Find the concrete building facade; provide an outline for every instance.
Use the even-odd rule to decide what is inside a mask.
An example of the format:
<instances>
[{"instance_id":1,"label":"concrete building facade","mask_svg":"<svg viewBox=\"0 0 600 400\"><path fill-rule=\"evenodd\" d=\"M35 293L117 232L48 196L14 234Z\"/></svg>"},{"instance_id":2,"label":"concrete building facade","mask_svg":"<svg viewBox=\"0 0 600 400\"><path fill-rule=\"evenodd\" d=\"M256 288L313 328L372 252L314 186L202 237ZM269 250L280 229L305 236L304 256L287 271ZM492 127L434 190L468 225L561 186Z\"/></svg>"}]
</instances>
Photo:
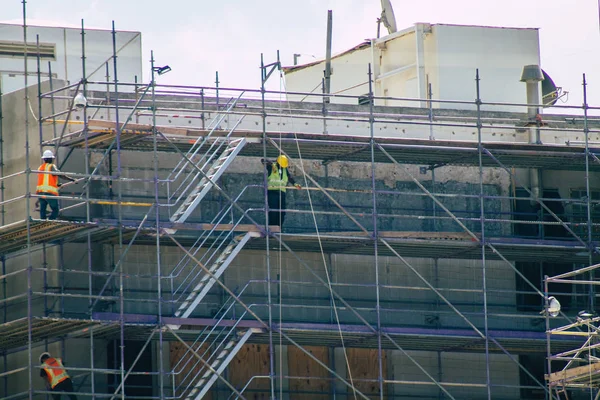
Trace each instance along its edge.
<instances>
[{"instance_id":1,"label":"concrete building facade","mask_svg":"<svg viewBox=\"0 0 600 400\"><path fill-rule=\"evenodd\" d=\"M36 358L45 349L65 360L80 398L136 397L141 398L397 398L542 399L559 396L543 376L563 367L550 356L582 346L586 338L573 334L548 342L547 331L567 323L595 303L593 284L582 288L544 287L544 276L559 275L597 261L596 212L600 190L596 153L586 140L598 141L600 120L546 113L541 121L532 122L525 103L515 112L481 109L477 97L475 88L445 82L458 72L452 61L425 63L391 59L379 65L380 88L389 96L403 95L410 89L422 100L422 78L410 83L423 67L441 99L448 100L455 89L458 103L438 108L407 107L393 99L358 105L359 95L324 105L306 92L305 101L257 101L255 93L240 97L241 91L210 88L193 88L196 94L160 94L159 81L135 86L135 91L86 90L87 108L70 109L74 92L67 82L51 82L62 90L50 94L49 81L38 87L2 95L2 198L0 309L0 394L5 398L40 398L46 394ZM496 44L500 29L422 25L379 42L381 53L405 46L407 55L432 40L438 49L429 53L441 61L449 50L468 45L455 38L476 35ZM81 181L61 189L61 215L57 221L40 221L34 207L39 157L44 149L55 149L59 167ZM284 227L266 226L266 174L260 158L275 158L284 153L291 159L290 171L303 188L287 190L288 208ZM506 30L523 39L523 56L504 68L507 82L526 64L539 64L535 30ZM500 99L524 103L525 87L516 78ZM561 301L563 314L553 319L541 314L551 294ZM570 398L587 398L598 390L592 385L567 386ZM317 66L297 70L285 78L315 73ZM29 120L25 97L39 113ZM476 66L480 59L466 57L463 61ZM358 59L366 47L347 55ZM334 75L347 71L334 63ZM489 84L503 86L489 77Z\"/></svg>"}]
</instances>

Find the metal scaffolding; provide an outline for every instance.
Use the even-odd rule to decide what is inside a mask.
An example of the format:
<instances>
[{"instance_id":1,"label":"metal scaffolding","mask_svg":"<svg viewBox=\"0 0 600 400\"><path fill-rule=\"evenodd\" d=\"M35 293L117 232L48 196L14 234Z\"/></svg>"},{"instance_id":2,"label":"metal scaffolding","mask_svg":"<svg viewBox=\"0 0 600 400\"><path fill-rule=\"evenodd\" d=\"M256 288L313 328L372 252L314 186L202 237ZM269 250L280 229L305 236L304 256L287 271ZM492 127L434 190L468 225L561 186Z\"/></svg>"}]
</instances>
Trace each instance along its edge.
<instances>
[{"instance_id":1,"label":"metal scaffolding","mask_svg":"<svg viewBox=\"0 0 600 400\"><path fill-rule=\"evenodd\" d=\"M437 111L439 106L451 107L453 102L427 99L427 108L381 107L370 85L367 104L350 109L334 104L336 98L359 100L349 95L295 93L324 99L318 106L282 100L288 93L267 92L265 82L280 69L280 61L261 65L261 90L160 85L152 54L150 83L128 83L117 80L116 30L113 23L112 79L100 82L86 80L57 88L39 89L38 145L30 137L30 99L25 95L25 165L16 173L5 174L3 130L0 134L0 180L2 215L0 243L3 318L0 322L0 353L3 357L3 399L39 398L52 392L36 389L36 352L59 342L64 354L78 349L70 344L88 342L90 366L67 366L80 396L95 398L200 398L212 392L230 398L247 398L252 391L266 394L273 399L295 394L288 382L308 379L328 382L326 391L309 393L319 395L351 395L357 398L395 398L392 387L436 387L439 398L463 398L466 389L488 399L509 385L496 383L492 372L495 356L502 356L530 383L514 385L516 390L540 391L545 398L558 398L569 390L588 390L598 397L597 377L588 378L596 364L591 342L598 317L581 319L573 307L551 321L538 313L550 297L566 293L549 291L549 284L565 277L547 278L543 291L517 263L567 263L572 266L593 265L598 259L597 224L592 217L600 199L593 195L592 175L600 170L600 160L589 138L600 133L600 120L590 117L585 90L581 116L547 115L541 123L483 110L494 105L479 98L480 74L474 75L474 101L459 116ZM284 230L267 224L266 170L261 182L241 183L240 190L228 189L228 168L237 159L271 158L283 154L296 161L305 202L287 210L292 217L311 223ZM59 195L63 211L59 221L39 220L33 214L32 180L42 171L29 168L31 147L54 148L64 166L75 156L83 160L84 170L68 174L82 181L71 193ZM449 380L419 360L416 351L474 353L483 356L484 380ZM516 168L583 172L586 187L580 197L547 197L523 181ZM475 260L478 281L469 287L442 285L442 277L419 269L416 259L431 259L436 272L442 259ZM490 301L490 295L516 296L518 290L489 288L491 262L497 262L524 284L521 295L537 296L537 309L522 310L511 302ZM267 344L266 367L240 384L227 373L230 363L249 344ZM331 255L367 257L374 276L352 284L334 279ZM485 140L491 132L507 133L532 129L563 137L583 135L584 143L544 144ZM315 159L323 169L336 162L367 166L358 188L322 178L308 167ZM233 288L222 277L239 256L260 253L262 275ZM475 189L468 193L445 189L434 173L448 166L476 172ZM294 376L280 365L284 346L294 349L327 373L314 377ZM347 348L376 350L373 376L353 376ZM396 134L398 127L425 133L450 129L473 131L476 140L462 141ZM406 379L388 378L386 352L399 352L417 373ZM381 280L389 259L412 275L406 284ZM518 357L524 354L547 355L546 382ZM343 348L343 365L327 362L313 353L311 346ZM592 274L583 290L569 295L593 310L596 298ZM486 171L502 173L514 193L490 191ZM382 165L401 173L406 184L390 188L380 184ZM149 395L128 395L134 377L150 377ZM552 371L552 360L590 362L580 370ZM329 322L298 320L294 315L304 310L330 315ZM134 252L155 252L143 255L146 268L127 269ZM297 266L303 273L286 280L280 258ZM384 199L418 199L420 207L390 206ZM416 313L427 314L427 324L404 324L398 321ZM298 288L317 293L313 298L289 295L284 304L282 294ZM25 181L21 195L6 197L5 186ZM29 380L28 391L10 391L9 380ZM427 300L394 301L395 295L408 291ZM536 213L514 210L514 204L525 201L536 206ZM176 358L167 363L167 343L180 345ZM87 106L78 111L72 101L79 92L87 98ZM16 222L4 209L24 204ZM82 23L82 70L85 77L85 30ZM300 127L314 123L328 133L305 131ZM126 355L126 341L137 341L138 351ZM573 212L557 212L554 204L569 205ZM128 171L130 159L140 163L138 170ZM24 362L9 369L10 357ZM141 361L152 348L153 362ZM89 90L88 86L111 88L105 92ZM473 294L469 303L456 295ZM590 356L583 360L580 354L587 346ZM386 97L387 102L412 100ZM565 323L569 331L551 325Z\"/></svg>"}]
</instances>

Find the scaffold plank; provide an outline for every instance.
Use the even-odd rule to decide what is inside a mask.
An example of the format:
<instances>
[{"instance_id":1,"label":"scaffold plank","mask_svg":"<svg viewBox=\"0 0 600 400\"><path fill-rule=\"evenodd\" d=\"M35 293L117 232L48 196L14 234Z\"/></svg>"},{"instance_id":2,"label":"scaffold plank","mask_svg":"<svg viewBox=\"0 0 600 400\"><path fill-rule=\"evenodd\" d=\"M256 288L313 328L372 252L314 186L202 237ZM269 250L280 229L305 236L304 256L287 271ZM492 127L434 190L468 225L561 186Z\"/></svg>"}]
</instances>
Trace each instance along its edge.
<instances>
[{"instance_id":1,"label":"scaffold plank","mask_svg":"<svg viewBox=\"0 0 600 400\"><path fill-rule=\"evenodd\" d=\"M31 325L32 342L37 342L51 338L57 338L67 334L93 325L94 321L83 320L52 318L32 318ZM0 324L0 351L4 351L26 345L28 342L28 332L29 326L27 318L21 318L4 324Z\"/></svg>"},{"instance_id":2,"label":"scaffold plank","mask_svg":"<svg viewBox=\"0 0 600 400\"><path fill-rule=\"evenodd\" d=\"M547 381L553 386L568 386L569 384L586 383L594 382L597 384L600 377L600 362L583 366L565 369L564 370L545 375Z\"/></svg>"},{"instance_id":3,"label":"scaffold plank","mask_svg":"<svg viewBox=\"0 0 600 400\"><path fill-rule=\"evenodd\" d=\"M28 242L33 245L44 243L49 243L60 240L65 240L69 237L84 232L89 232L101 228L96 224L79 222L56 220L41 220L31 219L29 222L29 230L27 220L20 221L0 227L0 255L7 254L25 248Z\"/></svg>"}]
</instances>

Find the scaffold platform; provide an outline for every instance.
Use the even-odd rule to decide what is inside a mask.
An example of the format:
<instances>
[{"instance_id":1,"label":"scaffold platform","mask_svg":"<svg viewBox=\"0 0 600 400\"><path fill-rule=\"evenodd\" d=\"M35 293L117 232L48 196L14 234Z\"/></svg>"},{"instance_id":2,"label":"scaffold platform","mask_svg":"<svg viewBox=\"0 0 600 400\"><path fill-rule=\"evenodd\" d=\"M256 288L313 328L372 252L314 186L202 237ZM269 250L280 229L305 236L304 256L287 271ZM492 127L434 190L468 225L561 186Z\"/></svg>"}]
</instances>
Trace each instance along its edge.
<instances>
[{"instance_id":1,"label":"scaffold platform","mask_svg":"<svg viewBox=\"0 0 600 400\"><path fill-rule=\"evenodd\" d=\"M285 153L297 159L318 159L326 162L337 161L371 162L370 137L327 134L295 133L291 132L270 132L266 133L267 138L276 142ZM446 165L479 166L479 143L471 141L462 141L377 137L374 142L385 149L397 163L441 166ZM483 142L482 146L507 167L524 168L540 168L554 170L585 170L585 147L554 144L534 144L514 142ZM197 139L208 135L210 131L185 127L157 126L156 130L163 135L157 135L157 150L169 152L179 151L186 152L193 146ZM130 124L121 132L120 145L122 150L152 151L154 147L153 128L150 124ZM90 120L87 141L88 148L106 150L116 139L115 124L108 121ZM236 130L231 134L231 138L247 137L248 141L240 156L263 157L263 133L258 131ZM86 145L86 137L80 133L76 133L45 142L47 146L59 144L64 147L81 148ZM207 150L215 140L223 140L227 132L215 131L203 146L198 149L200 153ZM499 167L498 162L484 152L481 164L485 167ZM386 163L392 162L388 156L376 149L374 154L375 162ZM272 146L267 146L267 155L273 158L280 152ZM600 162L591 161L589 165L590 170L600 171ZM600 154L600 149L591 148L589 152Z\"/></svg>"},{"instance_id":2,"label":"scaffold platform","mask_svg":"<svg viewBox=\"0 0 600 400\"><path fill-rule=\"evenodd\" d=\"M462 352L479 352L484 350L485 342L474 330L395 327L383 327L382 347L386 349L395 349L398 345L407 350ZM51 339L80 338L89 338L92 333L95 339L119 339L121 330L120 313L93 313L92 319L81 319L32 317L31 322L31 339L33 345ZM342 331L345 347L377 348L377 334L367 326L363 325L307 323L282 323L273 325L274 333L282 332L300 345L310 345L314 343L335 347L341 346L340 328ZM244 329L251 328L262 329L266 328L257 320L219 320L207 318L184 318L162 317L161 322L166 325L182 325L177 334L184 340L193 342L206 333L202 328L215 326ZM514 354L542 353L546 348L546 337L544 332L489 330L489 336L497 341L506 350ZM0 353L28 345L28 317L0 324ZM129 340L138 340L145 341L153 331L160 328L158 318L154 315L123 314L123 320L125 337ZM564 336L552 343L552 351L563 351L579 345L585 340L578 336ZM576 376L576 371L568 374L568 370L551 374L548 378L554 381ZM269 344L269 333L265 331L251 339L250 343ZM164 340L173 341L178 340L166 329L162 334ZM490 351L496 352L502 351L490 342ZM600 366L596 372L600 377ZM389 336L396 344L388 339L385 335Z\"/></svg>"},{"instance_id":3,"label":"scaffold platform","mask_svg":"<svg viewBox=\"0 0 600 400\"><path fill-rule=\"evenodd\" d=\"M430 258L478 259L482 256L481 243L466 233L458 232L394 232L379 232L379 238L385 241L390 247L379 244L377 248L379 255L388 256L395 256L391 248L403 257ZM549 240L517 238L501 238L487 237L485 243L486 259L501 259L492 247L499 251L507 260L514 261L580 262L585 264L588 260L588 249L582 244L575 241L561 240ZM375 250L373 237L362 232L344 232L340 233L303 234L283 233L275 235L294 251L301 252L320 252L322 248L325 253L338 253L358 255L372 255ZM257 238L248 244L245 248L257 250L265 248L266 244L265 239ZM271 247L279 250L279 244L271 239Z\"/></svg>"},{"instance_id":4,"label":"scaffold platform","mask_svg":"<svg viewBox=\"0 0 600 400\"><path fill-rule=\"evenodd\" d=\"M469 352L479 352L485 349L485 341L474 330L395 327L384 327L381 331L383 335L382 340L382 349L397 349L396 345L384 335L388 335L397 344L406 350ZM273 335L281 332L300 345L310 345L316 343L326 346L341 347L340 329L343 336L343 342L346 347L378 348L377 333L365 325L312 323L289 323L273 324ZM184 318L162 317L161 322L166 325L181 325L177 333L185 341L196 341L203 332L204 327L235 327L240 329L255 328L264 330L266 326L255 320L219 320L207 318ZM490 338L497 340L504 349L515 354L540 353L546 350L546 337L544 332L489 330ZM128 331L128 338L145 341L152 330L158 326L158 317L151 315L124 314L123 322L127 327L151 328L145 331L141 329ZM564 336L553 344L553 350L561 351L583 342L580 336ZM115 325L115 335L119 332L120 315L115 313L106 313L100 312L92 314L95 321L112 321ZM269 335L267 330L250 339L249 343L269 344ZM163 339L173 341L177 340L167 331L163 331ZM503 351L490 342L490 351L497 352ZM282 338L285 344L289 344L286 339Z\"/></svg>"},{"instance_id":5,"label":"scaffold platform","mask_svg":"<svg viewBox=\"0 0 600 400\"><path fill-rule=\"evenodd\" d=\"M0 256L24 249L29 245L34 246L42 244L53 244L57 242L75 241L82 235L89 233L100 234L106 234L106 230L111 230L112 228L93 223L57 220L46 220L31 219L20 221L6 225L0 227Z\"/></svg>"},{"instance_id":6,"label":"scaffold platform","mask_svg":"<svg viewBox=\"0 0 600 400\"><path fill-rule=\"evenodd\" d=\"M115 244L121 238L125 244L135 238L134 244L143 245L156 245L157 228L153 222L147 222L140 227L141 221L126 220L122 221L103 219L88 223L84 222L55 220L51 221L30 219L29 224L30 237L29 244L33 246L63 242L83 242L90 235L94 243ZM443 232L383 231L377 236L391 246L378 245L379 255L394 256L394 251L405 257L409 257L477 259L481 257L481 244L466 232ZM488 237L486 241L486 259L500 259L492 247L498 250L507 260L518 261L576 262L584 263L588 261L587 248L582 244L573 240L551 240L516 238L500 238ZM357 255L372 255L374 250L373 235L362 232L306 233L281 233L279 227L271 226L268 231L296 252L312 252L341 253ZM260 232L261 236L254 239L244 247L251 250L263 250L266 245L266 227L247 224L161 223L161 230L174 230L173 238L183 246L192 246L202 233L211 232ZM0 255L7 255L27 248L28 221L24 220L0 227ZM158 233L160 244L170 246L177 245L168 236ZM271 238L271 244L274 249L279 249L279 243ZM224 240L215 235L214 241Z\"/></svg>"}]
</instances>

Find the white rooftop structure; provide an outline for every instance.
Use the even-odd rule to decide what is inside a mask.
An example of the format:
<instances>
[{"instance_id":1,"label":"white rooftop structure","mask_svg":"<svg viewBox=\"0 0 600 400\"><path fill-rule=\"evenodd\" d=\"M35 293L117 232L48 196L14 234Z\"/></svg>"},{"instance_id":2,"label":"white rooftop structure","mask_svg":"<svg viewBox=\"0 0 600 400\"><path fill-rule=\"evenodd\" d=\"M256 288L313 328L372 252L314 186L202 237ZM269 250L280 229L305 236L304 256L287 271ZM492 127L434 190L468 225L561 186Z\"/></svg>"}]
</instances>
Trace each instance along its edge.
<instances>
[{"instance_id":1,"label":"white rooftop structure","mask_svg":"<svg viewBox=\"0 0 600 400\"><path fill-rule=\"evenodd\" d=\"M476 99L475 78L478 68L481 81L481 98L488 102L526 103L525 85L519 81L524 65L540 65L539 31L535 28L514 28L418 23L411 27L377 39L368 40L332 58L331 93L336 94L360 95L368 93L368 64L372 65L374 80L373 92L375 96L404 98L427 99L429 90L434 100L459 100L472 102ZM312 92L321 93L321 82L325 65L325 60L312 63L285 68L286 85L289 92ZM375 105L427 106L426 102L410 101L376 100ZM436 103L433 107L450 108L473 108L472 104L459 105L455 104L447 105ZM354 103L356 99L332 98L333 103ZM505 111L518 111L513 107L506 106ZM321 101L312 97L309 101ZM302 96L291 96L295 100Z\"/></svg>"},{"instance_id":2,"label":"white rooftop structure","mask_svg":"<svg viewBox=\"0 0 600 400\"><path fill-rule=\"evenodd\" d=\"M27 26L27 51L28 55L27 72L30 84L37 83L38 59L37 43L39 39L40 66L42 82L48 80L51 73L53 78L73 83L78 82L83 77L82 52L82 29L57 27ZM0 87L3 93L15 91L24 87L24 77L25 69L24 60L25 50L23 25L0 24ZM112 31L85 28L85 67L87 79L91 81L99 81L114 80ZM141 33L128 31L116 31L115 39L118 63L119 81L134 82L136 75L139 82L142 78Z\"/></svg>"}]
</instances>

